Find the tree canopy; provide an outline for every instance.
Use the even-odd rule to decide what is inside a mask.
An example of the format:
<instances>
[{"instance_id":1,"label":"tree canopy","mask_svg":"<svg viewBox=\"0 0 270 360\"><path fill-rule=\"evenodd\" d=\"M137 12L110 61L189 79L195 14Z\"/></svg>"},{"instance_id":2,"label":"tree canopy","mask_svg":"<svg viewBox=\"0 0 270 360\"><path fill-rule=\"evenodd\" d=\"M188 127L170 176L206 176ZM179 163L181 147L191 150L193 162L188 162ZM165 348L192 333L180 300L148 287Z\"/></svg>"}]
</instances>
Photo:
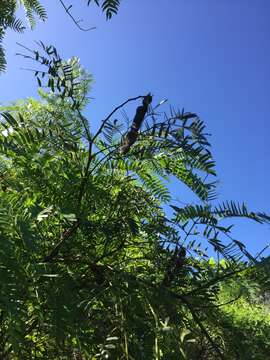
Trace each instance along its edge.
<instances>
[{"instance_id":1,"label":"tree canopy","mask_svg":"<svg viewBox=\"0 0 270 360\"><path fill-rule=\"evenodd\" d=\"M259 223L269 223L269 217L265 213L249 211L246 205L230 202L216 204L216 170L204 123L195 113L171 108L165 113L166 100L156 103L152 94L138 95L123 102L103 118L97 131L93 132L83 110L88 101L88 92L93 78L80 66L77 57L65 62L53 46L45 46L41 41L39 50L24 49L24 56L40 64L40 70L35 70L41 100L28 99L3 108L0 133L1 165L0 227L2 246L0 251L1 277L1 359L39 358L52 359L151 359L226 359L245 358L252 321L263 321L264 332L256 335L254 342L257 352L269 329L269 319L263 315L258 304L252 320L235 316L239 312L222 303L240 302L241 289L232 295L228 281L237 281L255 276L263 292L267 285L263 263L250 254L242 243L233 239L231 226L221 225L224 218L243 217ZM166 183L172 176L198 196L198 203L176 206ZM129 103L135 103L133 114L122 119L119 113ZM215 264L205 248L206 241L222 261ZM261 350L261 359L270 351L267 341ZM164 205L172 207L172 216L165 211ZM248 310L248 298L242 300Z\"/></svg>"},{"instance_id":2,"label":"tree canopy","mask_svg":"<svg viewBox=\"0 0 270 360\"><path fill-rule=\"evenodd\" d=\"M38 85L39 100L28 98L0 108L0 276L0 359L127 359L188 359L192 360L221 359L266 359L270 353L269 277L270 265L269 258L262 258L263 251L257 255L251 254L244 244L233 237L233 218L243 218L261 225L270 223L270 216L261 211L250 210L247 205L231 201L218 202L218 186L216 168L205 124L196 113L169 105L167 100L156 101L154 90L125 99L104 115L96 130L86 114L93 78L81 65L77 57L65 61L54 46L48 46L40 41L36 50L21 44L21 56L35 63L33 73ZM46 21L46 13L39 0L16 1L6 0L0 3L0 41L8 27L22 32L24 25L15 15L18 4L23 5L31 25L35 26L35 16ZM188 187L198 200L192 203L178 203L169 188L168 182L173 179L181 187ZM85 5L96 3L109 19L118 12L120 0L89 1ZM5 68L4 50L0 47L0 71ZM71 7L60 1L68 15L76 22L71 13Z\"/></svg>"}]
</instances>

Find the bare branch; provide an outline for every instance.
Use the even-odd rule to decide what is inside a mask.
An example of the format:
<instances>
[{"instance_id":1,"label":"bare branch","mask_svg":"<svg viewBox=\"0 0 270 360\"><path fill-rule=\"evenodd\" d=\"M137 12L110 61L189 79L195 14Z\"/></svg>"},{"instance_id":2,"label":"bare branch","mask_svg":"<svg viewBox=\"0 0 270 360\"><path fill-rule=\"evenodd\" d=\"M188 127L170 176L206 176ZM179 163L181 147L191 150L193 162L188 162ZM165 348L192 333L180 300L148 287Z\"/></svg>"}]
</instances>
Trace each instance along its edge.
<instances>
[{"instance_id":1,"label":"bare branch","mask_svg":"<svg viewBox=\"0 0 270 360\"><path fill-rule=\"evenodd\" d=\"M77 27L82 31L87 32L96 29L96 27L84 28L80 25L78 24L83 20L79 19L77 21L71 13L70 10L72 7L72 5L71 5L67 7L65 4L63 0L59 0L61 4L65 11L72 20Z\"/></svg>"}]
</instances>

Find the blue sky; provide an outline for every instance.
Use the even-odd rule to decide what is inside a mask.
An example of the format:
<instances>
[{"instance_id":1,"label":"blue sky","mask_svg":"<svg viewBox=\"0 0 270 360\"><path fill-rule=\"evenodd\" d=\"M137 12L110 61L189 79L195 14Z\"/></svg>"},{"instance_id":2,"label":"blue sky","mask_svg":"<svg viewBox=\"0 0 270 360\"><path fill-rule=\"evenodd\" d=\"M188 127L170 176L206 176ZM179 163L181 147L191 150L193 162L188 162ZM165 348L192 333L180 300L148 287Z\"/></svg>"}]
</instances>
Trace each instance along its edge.
<instances>
[{"instance_id":1,"label":"blue sky","mask_svg":"<svg viewBox=\"0 0 270 360\"><path fill-rule=\"evenodd\" d=\"M10 31L5 39L8 61L8 71L0 77L0 100L2 104L20 98L36 95L36 84L31 73L19 69L27 64L13 54L21 50L14 42L18 41L30 47L34 45L34 40L41 40L47 44L55 45L63 57L69 58L74 55L78 56L85 67L94 75L95 83L91 95L94 99L89 107L88 114L90 121L96 124L117 105L127 98L152 92L156 101L166 98L177 107L198 113L206 123L208 131L212 134L211 141L220 182L219 191L221 201L227 199L246 203L252 209L270 213L269 177L270 139L270 0L230 0L124 0L118 15L108 23L93 6L89 8L82 6L84 1L73 0L75 14L84 19L85 26L97 26L96 30L85 33L78 30L64 13L58 1L44 0L44 4L48 10L49 20L45 24L40 23L32 33L29 29L22 37ZM238 227L234 233L236 238L246 243L251 251L257 251L270 241L270 226L262 226L245 221L237 221ZM179 199L185 202L188 195L184 187L173 182L172 187Z\"/></svg>"}]
</instances>

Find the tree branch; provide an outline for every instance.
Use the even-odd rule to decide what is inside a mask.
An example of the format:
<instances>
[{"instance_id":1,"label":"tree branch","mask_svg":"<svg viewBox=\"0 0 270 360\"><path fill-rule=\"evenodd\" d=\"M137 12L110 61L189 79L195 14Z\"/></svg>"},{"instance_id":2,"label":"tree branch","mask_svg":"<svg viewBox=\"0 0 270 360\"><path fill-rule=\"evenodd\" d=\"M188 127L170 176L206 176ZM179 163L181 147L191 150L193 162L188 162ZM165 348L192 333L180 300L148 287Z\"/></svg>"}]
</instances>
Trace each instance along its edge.
<instances>
[{"instance_id":1,"label":"tree branch","mask_svg":"<svg viewBox=\"0 0 270 360\"><path fill-rule=\"evenodd\" d=\"M130 98L118 106L103 120L101 125L100 127L94 136L92 140L92 144L98 136L99 136L103 129L106 124L113 114L121 108L125 106L128 103L132 101L135 101L141 98L143 98L146 96L140 96L142 95L133 98Z\"/></svg>"},{"instance_id":2,"label":"tree branch","mask_svg":"<svg viewBox=\"0 0 270 360\"><path fill-rule=\"evenodd\" d=\"M96 133L89 142L88 157L84 175L81 182L80 189L78 197L78 206L80 209L81 202L85 189L86 184L88 180L90 174L89 171L92 159L93 159L92 152L93 146L96 139L101 133L104 127L114 113L131 101L134 101L145 97L143 96L136 96L138 97L130 98L115 108L102 122L102 123Z\"/></svg>"},{"instance_id":3,"label":"tree branch","mask_svg":"<svg viewBox=\"0 0 270 360\"><path fill-rule=\"evenodd\" d=\"M76 20L71 13L70 10L72 6L71 4L68 8L65 4L63 0L59 0L61 4L65 11L72 20L74 23L79 29L80 30L86 32L96 29L96 27L84 28L78 24L82 20Z\"/></svg>"},{"instance_id":4,"label":"tree branch","mask_svg":"<svg viewBox=\"0 0 270 360\"><path fill-rule=\"evenodd\" d=\"M77 220L72 227L68 229L64 232L61 235L61 236L60 240L47 256L45 257L43 261L46 262L50 262L58 255L59 251L62 246L66 241L69 238L76 232L79 226L79 220Z\"/></svg>"}]
</instances>

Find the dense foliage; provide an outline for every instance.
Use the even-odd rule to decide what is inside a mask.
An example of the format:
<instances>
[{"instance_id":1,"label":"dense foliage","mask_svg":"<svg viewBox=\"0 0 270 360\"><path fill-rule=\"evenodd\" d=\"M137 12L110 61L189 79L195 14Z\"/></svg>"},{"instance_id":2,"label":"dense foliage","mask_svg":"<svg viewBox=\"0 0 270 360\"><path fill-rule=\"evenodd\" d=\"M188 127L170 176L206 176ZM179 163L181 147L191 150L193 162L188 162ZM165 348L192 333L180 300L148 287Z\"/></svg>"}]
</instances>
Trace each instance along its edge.
<instances>
[{"instance_id":1,"label":"dense foliage","mask_svg":"<svg viewBox=\"0 0 270 360\"><path fill-rule=\"evenodd\" d=\"M64 62L54 47L40 43L41 51L27 49L25 56L41 64L41 69L35 72L38 83L41 100L28 99L2 109L0 140L1 191L0 196L0 271L1 275L0 294L0 359L247 359L247 350L256 359L263 359L270 351L267 335L270 325L267 307L254 303L244 294L232 282L241 283L243 279L259 279L260 289L267 289L266 262L260 262L250 254L242 243L232 238L232 226L224 226L221 220L237 216L264 224L270 220L266 214L248 211L247 206L229 202L218 204L214 201L216 194L215 168L204 124L195 113L176 110L170 107L167 113L162 109L166 101L156 102L151 94L139 95L125 101L103 118L96 132L84 114L88 92L92 79L81 67L76 58ZM198 196L198 204L176 205L166 183L172 177L182 186L186 186ZM206 243L222 261L216 264L205 249ZM121 110L134 103L135 107L131 112L131 122L126 112L121 121ZM246 311L251 305L255 309L252 314ZM163 210L170 205L172 213Z\"/></svg>"}]
</instances>

